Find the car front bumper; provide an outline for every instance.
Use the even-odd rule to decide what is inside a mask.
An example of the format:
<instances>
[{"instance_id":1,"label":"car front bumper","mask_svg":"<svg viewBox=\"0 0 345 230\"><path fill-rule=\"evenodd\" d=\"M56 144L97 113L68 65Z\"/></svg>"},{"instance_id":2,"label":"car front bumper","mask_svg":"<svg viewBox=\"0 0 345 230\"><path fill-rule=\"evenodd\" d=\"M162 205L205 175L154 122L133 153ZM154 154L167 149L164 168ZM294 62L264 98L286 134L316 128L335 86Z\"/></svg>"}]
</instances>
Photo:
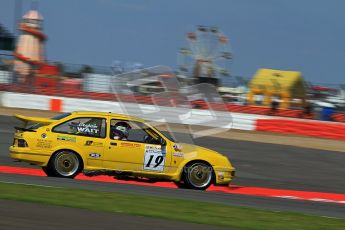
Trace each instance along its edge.
<instances>
[{"instance_id":1,"label":"car front bumper","mask_svg":"<svg viewBox=\"0 0 345 230\"><path fill-rule=\"evenodd\" d=\"M232 181L235 176L235 170L234 168L230 168L214 167L215 181L215 185L228 185Z\"/></svg>"}]
</instances>

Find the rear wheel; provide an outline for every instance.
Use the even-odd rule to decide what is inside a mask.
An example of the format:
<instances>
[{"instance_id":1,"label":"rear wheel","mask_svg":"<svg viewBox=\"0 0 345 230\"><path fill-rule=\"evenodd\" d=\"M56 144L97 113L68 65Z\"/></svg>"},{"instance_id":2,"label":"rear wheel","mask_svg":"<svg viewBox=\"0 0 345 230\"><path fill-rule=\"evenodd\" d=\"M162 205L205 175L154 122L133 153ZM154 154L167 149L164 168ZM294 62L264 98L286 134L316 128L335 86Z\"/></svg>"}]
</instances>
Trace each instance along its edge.
<instances>
[{"instance_id":1,"label":"rear wheel","mask_svg":"<svg viewBox=\"0 0 345 230\"><path fill-rule=\"evenodd\" d=\"M190 164L189 164L184 168L183 177L183 186L185 186L188 188L199 190L205 190L211 185L213 177L213 171L212 167L208 164L204 162L194 162Z\"/></svg>"},{"instance_id":2,"label":"rear wheel","mask_svg":"<svg viewBox=\"0 0 345 230\"><path fill-rule=\"evenodd\" d=\"M50 160L47 170L43 169L49 177L51 174L52 176L68 178L74 178L81 171L82 167L82 162L79 156L75 153L71 151L65 150L57 152Z\"/></svg>"}]
</instances>

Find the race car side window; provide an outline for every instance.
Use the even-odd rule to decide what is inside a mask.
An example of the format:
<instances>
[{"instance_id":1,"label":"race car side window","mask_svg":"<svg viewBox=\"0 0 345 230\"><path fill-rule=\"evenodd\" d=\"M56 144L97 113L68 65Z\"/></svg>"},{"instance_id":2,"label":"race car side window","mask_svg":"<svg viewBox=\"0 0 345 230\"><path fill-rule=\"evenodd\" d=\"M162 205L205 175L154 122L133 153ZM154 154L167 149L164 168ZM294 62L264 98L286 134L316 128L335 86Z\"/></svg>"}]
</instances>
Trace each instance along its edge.
<instances>
[{"instance_id":1,"label":"race car side window","mask_svg":"<svg viewBox=\"0 0 345 230\"><path fill-rule=\"evenodd\" d=\"M84 136L97 137L105 138L106 134L106 120L103 118L88 117L85 117L81 118L76 118L65 122L54 127L52 131L54 132L61 133Z\"/></svg>"},{"instance_id":2,"label":"race car side window","mask_svg":"<svg viewBox=\"0 0 345 230\"><path fill-rule=\"evenodd\" d=\"M124 122L128 124L130 128L128 129L127 130L128 134L127 134L128 136L121 140L124 140L138 142L142 142L143 138L146 134L142 128L136 123L138 122L124 120L114 119L112 119L110 123L110 138L113 139L114 139L113 135L112 130L116 129L116 125Z\"/></svg>"},{"instance_id":3,"label":"race car side window","mask_svg":"<svg viewBox=\"0 0 345 230\"><path fill-rule=\"evenodd\" d=\"M122 120L112 119L110 123L110 131L120 122L125 122L131 127L128 131L128 135L125 139L121 139L123 140L135 142L147 143L156 144L160 144L161 137L153 130L143 123L134 121L126 121ZM110 135L110 139L114 139L111 132Z\"/></svg>"}]
</instances>

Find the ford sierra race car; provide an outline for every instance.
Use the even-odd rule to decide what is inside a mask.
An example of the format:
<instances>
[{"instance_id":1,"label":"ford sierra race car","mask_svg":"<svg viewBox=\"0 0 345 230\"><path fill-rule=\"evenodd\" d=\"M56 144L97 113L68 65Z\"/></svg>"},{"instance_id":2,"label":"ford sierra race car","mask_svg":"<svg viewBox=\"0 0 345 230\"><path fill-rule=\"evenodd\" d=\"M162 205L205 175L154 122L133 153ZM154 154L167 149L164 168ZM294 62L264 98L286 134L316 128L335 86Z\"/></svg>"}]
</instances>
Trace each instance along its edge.
<instances>
[{"instance_id":1,"label":"ford sierra race car","mask_svg":"<svg viewBox=\"0 0 345 230\"><path fill-rule=\"evenodd\" d=\"M73 178L80 173L90 176L105 175L112 176L117 179L157 181L172 181L180 187L202 190L207 189L211 184L220 185L228 185L234 176L235 170L227 157L215 151L194 145L179 143L169 136L138 117L112 113L92 112L74 112L61 114L52 118L29 117L20 115L14 116L25 124L21 127L16 127L13 144L9 149L11 158L41 166L47 176Z\"/></svg>"}]
</instances>

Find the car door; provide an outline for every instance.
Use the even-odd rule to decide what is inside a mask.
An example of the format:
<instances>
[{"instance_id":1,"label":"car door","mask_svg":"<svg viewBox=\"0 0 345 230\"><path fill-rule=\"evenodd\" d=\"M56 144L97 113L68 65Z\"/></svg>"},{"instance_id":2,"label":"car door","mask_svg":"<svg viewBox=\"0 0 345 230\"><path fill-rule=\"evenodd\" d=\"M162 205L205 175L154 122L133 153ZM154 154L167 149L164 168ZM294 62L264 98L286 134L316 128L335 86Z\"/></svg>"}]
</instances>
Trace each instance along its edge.
<instances>
[{"instance_id":1,"label":"car door","mask_svg":"<svg viewBox=\"0 0 345 230\"><path fill-rule=\"evenodd\" d=\"M102 161L104 150L104 143L106 135L106 119L98 117L93 117L78 117L64 122L56 126L52 130L52 138L56 140L56 148L61 149L65 148L70 149L76 151L83 157L85 162L84 163L85 168L91 169L92 168L96 169L102 167Z\"/></svg>"},{"instance_id":2,"label":"car door","mask_svg":"<svg viewBox=\"0 0 345 230\"><path fill-rule=\"evenodd\" d=\"M159 173L165 172L166 167L170 165L170 157L167 157L166 146L156 141L148 141L150 134L147 127L144 123L132 121L126 121L130 126L129 134L126 140L116 140L112 139L111 130L118 122L123 122L123 120L111 119L109 126L110 133L106 139L103 162L104 168L108 169L124 171Z\"/></svg>"}]
</instances>

